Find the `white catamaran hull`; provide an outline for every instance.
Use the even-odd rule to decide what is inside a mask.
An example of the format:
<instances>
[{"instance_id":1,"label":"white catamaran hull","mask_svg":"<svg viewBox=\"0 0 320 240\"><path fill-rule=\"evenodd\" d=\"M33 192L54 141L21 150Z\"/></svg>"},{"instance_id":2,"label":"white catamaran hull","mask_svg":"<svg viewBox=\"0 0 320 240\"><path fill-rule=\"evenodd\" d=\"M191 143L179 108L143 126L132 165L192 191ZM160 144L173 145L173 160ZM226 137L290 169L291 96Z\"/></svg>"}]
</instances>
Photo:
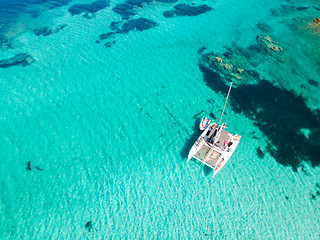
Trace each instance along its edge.
<instances>
[{"instance_id":1,"label":"white catamaran hull","mask_svg":"<svg viewBox=\"0 0 320 240\"><path fill-rule=\"evenodd\" d=\"M194 156L201 148L205 142L206 138L206 135L209 130L211 125L208 125L206 128L199 137L193 145L189 152L188 156L188 160L187 161L191 160Z\"/></svg>"}]
</instances>

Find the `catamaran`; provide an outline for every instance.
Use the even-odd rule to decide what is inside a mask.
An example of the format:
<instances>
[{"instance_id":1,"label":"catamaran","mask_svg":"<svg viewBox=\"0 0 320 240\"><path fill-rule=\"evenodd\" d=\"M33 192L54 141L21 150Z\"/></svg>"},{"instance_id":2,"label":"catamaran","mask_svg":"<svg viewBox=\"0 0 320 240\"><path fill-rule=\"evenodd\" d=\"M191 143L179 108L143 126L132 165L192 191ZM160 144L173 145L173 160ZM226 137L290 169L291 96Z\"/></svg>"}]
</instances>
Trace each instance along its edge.
<instances>
[{"instance_id":1,"label":"catamaran","mask_svg":"<svg viewBox=\"0 0 320 240\"><path fill-rule=\"evenodd\" d=\"M234 135L226 131L226 123L222 123L222 119L227 103L233 83L231 82L226 99L224 105L220 114L218 123L212 122L206 118L203 118L199 126L200 130L204 130L202 133L193 145L189 152L187 161L189 161L193 158L198 160L213 169L214 169L213 177L218 173L227 162L230 158L238 145L241 138L238 134Z\"/></svg>"}]
</instances>

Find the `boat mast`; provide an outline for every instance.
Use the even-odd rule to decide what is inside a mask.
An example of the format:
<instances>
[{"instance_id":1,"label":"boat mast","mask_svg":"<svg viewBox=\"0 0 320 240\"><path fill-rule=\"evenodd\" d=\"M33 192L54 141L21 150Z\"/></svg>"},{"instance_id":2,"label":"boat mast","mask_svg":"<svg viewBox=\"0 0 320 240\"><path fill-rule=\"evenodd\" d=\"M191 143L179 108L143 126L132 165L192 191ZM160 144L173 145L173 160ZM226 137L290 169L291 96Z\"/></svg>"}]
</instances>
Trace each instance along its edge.
<instances>
[{"instance_id":1,"label":"boat mast","mask_svg":"<svg viewBox=\"0 0 320 240\"><path fill-rule=\"evenodd\" d=\"M220 137L221 132L223 128L221 125L222 119L225 109L230 93L232 86L233 82L230 82L230 86L228 92L224 105L219 117L218 128L216 136L214 138L214 142L216 142Z\"/></svg>"},{"instance_id":2,"label":"boat mast","mask_svg":"<svg viewBox=\"0 0 320 240\"><path fill-rule=\"evenodd\" d=\"M222 119L225 109L227 102L229 97L233 82L230 82L230 86L228 92L224 105L219 117L218 127L219 125L219 128L222 120Z\"/></svg>"}]
</instances>

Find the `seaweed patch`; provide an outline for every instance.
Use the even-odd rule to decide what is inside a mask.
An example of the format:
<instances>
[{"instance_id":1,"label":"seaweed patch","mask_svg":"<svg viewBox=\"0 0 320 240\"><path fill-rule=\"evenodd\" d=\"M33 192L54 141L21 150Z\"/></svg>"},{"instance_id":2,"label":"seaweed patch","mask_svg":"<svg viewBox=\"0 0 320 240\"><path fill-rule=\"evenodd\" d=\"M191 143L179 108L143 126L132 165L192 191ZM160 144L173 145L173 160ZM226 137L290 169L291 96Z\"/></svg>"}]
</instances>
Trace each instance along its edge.
<instances>
[{"instance_id":1,"label":"seaweed patch","mask_svg":"<svg viewBox=\"0 0 320 240\"><path fill-rule=\"evenodd\" d=\"M1 34L1 31L0 34L0 49L6 50L11 49L13 48L12 43L9 39Z\"/></svg>"},{"instance_id":2,"label":"seaweed patch","mask_svg":"<svg viewBox=\"0 0 320 240\"><path fill-rule=\"evenodd\" d=\"M96 43L100 43L100 41L111 38L118 34L123 34L128 33L131 31L142 31L147 30L153 28L157 26L157 23L150 19L144 18L140 18L136 19L130 20L121 25L119 24L115 24L111 23L112 27L113 30L114 28L114 31L106 33L100 35L100 40L97 40ZM114 44L116 42L114 41L113 41L109 44L107 43L106 47L108 47Z\"/></svg>"},{"instance_id":3,"label":"seaweed patch","mask_svg":"<svg viewBox=\"0 0 320 240\"><path fill-rule=\"evenodd\" d=\"M126 2L119 4L116 5L112 10L116 13L120 15L121 15L122 19L127 20L132 16L134 16L137 14L137 10L142 8L143 6L143 4L151 3L153 1L149 0L127 0Z\"/></svg>"},{"instance_id":4,"label":"seaweed patch","mask_svg":"<svg viewBox=\"0 0 320 240\"><path fill-rule=\"evenodd\" d=\"M178 4L178 5L173 6L174 10L166 11L163 14L163 16L167 18L179 16L197 16L205 13L213 9L207 5L193 6L186 4Z\"/></svg>"},{"instance_id":5,"label":"seaweed patch","mask_svg":"<svg viewBox=\"0 0 320 240\"><path fill-rule=\"evenodd\" d=\"M48 27L38 28L33 30L33 33L38 36L48 36L50 35L58 32L65 28L68 25L66 24L63 24L59 25L55 27Z\"/></svg>"},{"instance_id":6,"label":"seaweed patch","mask_svg":"<svg viewBox=\"0 0 320 240\"><path fill-rule=\"evenodd\" d=\"M117 33L128 33L128 32L133 30L140 31L148 30L148 29L153 28L158 25L157 24L157 23L150 19L142 18L137 19L131 20L122 25L122 29L117 31Z\"/></svg>"},{"instance_id":7,"label":"seaweed patch","mask_svg":"<svg viewBox=\"0 0 320 240\"><path fill-rule=\"evenodd\" d=\"M316 183L315 190L315 192L313 193L311 193L311 200L314 200L320 196L320 184L318 183Z\"/></svg>"},{"instance_id":8,"label":"seaweed patch","mask_svg":"<svg viewBox=\"0 0 320 240\"><path fill-rule=\"evenodd\" d=\"M174 3L178 1L178 0L134 0L128 0L123 3L118 4L112 9L113 11L121 16L123 20L129 20L130 17L135 16L138 12L138 11L142 9L144 5L153 4L154 2L167 3Z\"/></svg>"},{"instance_id":9,"label":"seaweed patch","mask_svg":"<svg viewBox=\"0 0 320 240\"><path fill-rule=\"evenodd\" d=\"M32 64L35 60L31 55L24 53L20 53L11 58L2 60L0 62L0 68L8 68L14 66L18 66L20 65L24 67Z\"/></svg>"},{"instance_id":10,"label":"seaweed patch","mask_svg":"<svg viewBox=\"0 0 320 240\"><path fill-rule=\"evenodd\" d=\"M31 167L31 162L29 161L28 160L26 170L31 171L32 170Z\"/></svg>"},{"instance_id":11,"label":"seaweed patch","mask_svg":"<svg viewBox=\"0 0 320 240\"><path fill-rule=\"evenodd\" d=\"M94 16L95 13L106 8L110 6L110 5L109 1L102 0L98 0L90 4L76 4L70 7L68 10L72 15L78 15L84 13L85 13L84 16L85 18L90 19Z\"/></svg>"},{"instance_id":12,"label":"seaweed patch","mask_svg":"<svg viewBox=\"0 0 320 240\"><path fill-rule=\"evenodd\" d=\"M175 3L179 1L177 0L156 0L156 2L167 3Z\"/></svg>"},{"instance_id":13,"label":"seaweed patch","mask_svg":"<svg viewBox=\"0 0 320 240\"><path fill-rule=\"evenodd\" d=\"M272 28L267 24L262 22L258 22L256 25L257 28L263 32L268 33L272 32Z\"/></svg>"},{"instance_id":14,"label":"seaweed patch","mask_svg":"<svg viewBox=\"0 0 320 240\"><path fill-rule=\"evenodd\" d=\"M90 231L94 228L93 227L92 221L88 221L85 225L85 228L89 231L87 232L92 232Z\"/></svg>"},{"instance_id":15,"label":"seaweed patch","mask_svg":"<svg viewBox=\"0 0 320 240\"><path fill-rule=\"evenodd\" d=\"M311 80L308 81L308 82L311 86L318 87L319 85L320 84L316 81L311 79Z\"/></svg>"},{"instance_id":16,"label":"seaweed patch","mask_svg":"<svg viewBox=\"0 0 320 240\"><path fill-rule=\"evenodd\" d=\"M107 42L104 44L106 48L109 48L117 42L114 40L115 41Z\"/></svg>"}]
</instances>

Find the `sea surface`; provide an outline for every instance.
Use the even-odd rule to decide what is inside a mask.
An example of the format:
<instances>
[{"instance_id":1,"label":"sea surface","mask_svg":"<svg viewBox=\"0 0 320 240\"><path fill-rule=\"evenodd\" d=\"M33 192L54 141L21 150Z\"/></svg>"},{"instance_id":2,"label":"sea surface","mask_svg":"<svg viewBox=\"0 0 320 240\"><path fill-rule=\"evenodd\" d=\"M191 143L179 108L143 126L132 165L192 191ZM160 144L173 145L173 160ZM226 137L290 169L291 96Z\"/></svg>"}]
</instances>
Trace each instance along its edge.
<instances>
[{"instance_id":1,"label":"sea surface","mask_svg":"<svg viewBox=\"0 0 320 240\"><path fill-rule=\"evenodd\" d=\"M272 1L240 0L111 0L0 0L0 239L320 239L320 25L312 20L320 17L320 4L318 0L276 0ZM230 132L241 135L240 144L225 167L212 179L213 171L194 160L187 162L188 151L200 133L198 125L202 117L218 118L231 80L234 84L224 118Z\"/></svg>"}]
</instances>

